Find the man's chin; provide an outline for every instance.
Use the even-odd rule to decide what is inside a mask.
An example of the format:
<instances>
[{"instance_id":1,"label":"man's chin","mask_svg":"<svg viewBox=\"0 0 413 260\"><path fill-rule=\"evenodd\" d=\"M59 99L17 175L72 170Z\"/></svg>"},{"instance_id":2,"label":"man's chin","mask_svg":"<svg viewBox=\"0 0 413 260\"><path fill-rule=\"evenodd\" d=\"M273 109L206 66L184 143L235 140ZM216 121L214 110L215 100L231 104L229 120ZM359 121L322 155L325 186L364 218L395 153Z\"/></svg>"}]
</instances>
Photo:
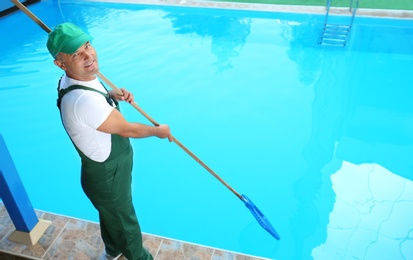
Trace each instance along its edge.
<instances>
[{"instance_id":1,"label":"man's chin","mask_svg":"<svg viewBox=\"0 0 413 260\"><path fill-rule=\"evenodd\" d=\"M95 65L94 72L95 70L95 74L99 72L99 67L96 61L94 65Z\"/></svg>"},{"instance_id":2,"label":"man's chin","mask_svg":"<svg viewBox=\"0 0 413 260\"><path fill-rule=\"evenodd\" d=\"M85 69L86 71L91 74L95 74L99 72L99 67L97 66L92 66L94 67L86 68Z\"/></svg>"}]
</instances>

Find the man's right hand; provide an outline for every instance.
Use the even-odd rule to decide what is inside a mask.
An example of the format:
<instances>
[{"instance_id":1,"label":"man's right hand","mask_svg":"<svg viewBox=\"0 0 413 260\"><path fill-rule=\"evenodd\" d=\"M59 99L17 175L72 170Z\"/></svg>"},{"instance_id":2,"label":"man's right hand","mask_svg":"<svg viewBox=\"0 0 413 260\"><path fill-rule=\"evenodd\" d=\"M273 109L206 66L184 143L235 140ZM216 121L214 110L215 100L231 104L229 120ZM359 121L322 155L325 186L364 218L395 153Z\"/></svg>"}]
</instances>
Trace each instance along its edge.
<instances>
[{"instance_id":1,"label":"man's right hand","mask_svg":"<svg viewBox=\"0 0 413 260\"><path fill-rule=\"evenodd\" d=\"M163 139L164 138L168 138L169 142L171 142L173 141L173 137L170 130L169 126L165 124L162 124L158 126L157 127L159 131L158 137Z\"/></svg>"}]
</instances>

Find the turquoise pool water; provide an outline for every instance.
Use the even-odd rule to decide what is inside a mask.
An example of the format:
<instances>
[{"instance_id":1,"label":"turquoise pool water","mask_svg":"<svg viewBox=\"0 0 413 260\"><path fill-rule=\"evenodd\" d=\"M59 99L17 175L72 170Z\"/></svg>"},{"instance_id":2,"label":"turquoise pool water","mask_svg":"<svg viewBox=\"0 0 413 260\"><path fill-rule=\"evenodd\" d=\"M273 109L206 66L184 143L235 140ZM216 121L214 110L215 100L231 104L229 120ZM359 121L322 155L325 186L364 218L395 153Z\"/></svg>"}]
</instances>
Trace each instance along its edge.
<instances>
[{"instance_id":1,"label":"turquoise pool water","mask_svg":"<svg viewBox=\"0 0 413 260\"><path fill-rule=\"evenodd\" d=\"M64 21L73 22L84 28L95 38L93 42L99 53L101 72L119 87L127 88L135 93L137 103L158 122L170 124L175 137L202 159L237 191L250 197L271 222L282 238L278 242L260 227L243 203L177 146L160 139L133 140L135 159L133 191L136 208L144 232L238 252L276 259L413 259L413 159L413 117L411 71L413 64L413 21L404 20L357 18L347 48L322 47L317 45L324 17L316 15L270 13L157 6L62 2L44 1L29 8L51 28ZM47 34L21 12L0 18L0 94L2 105L0 112L0 129L35 208L97 222L97 213L80 189L79 160L62 127L55 103L57 82L62 72L53 64L45 46ZM127 119L147 122L133 107L123 103L122 109Z\"/></svg>"}]
</instances>

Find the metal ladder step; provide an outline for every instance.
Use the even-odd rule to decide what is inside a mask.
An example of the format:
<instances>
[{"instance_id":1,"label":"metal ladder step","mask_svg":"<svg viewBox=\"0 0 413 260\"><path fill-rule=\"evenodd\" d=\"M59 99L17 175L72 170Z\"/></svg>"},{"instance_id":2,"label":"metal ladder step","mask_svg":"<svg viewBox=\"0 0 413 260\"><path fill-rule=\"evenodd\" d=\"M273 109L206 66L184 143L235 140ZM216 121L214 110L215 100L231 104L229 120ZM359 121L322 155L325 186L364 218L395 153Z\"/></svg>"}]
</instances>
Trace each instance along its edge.
<instances>
[{"instance_id":1,"label":"metal ladder step","mask_svg":"<svg viewBox=\"0 0 413 260\"><path fill-rule=\"evenodd\" d=\"M341 39L345 39L347 38L347 34L343 34L329 33L325 33L321 36L324 38L332 38Z\"/></svg>"},{"instance_id":2,"label":"metal ladder step","mask_svg":"<svg viewBox=\"0 0 413 260\"><path fill-rule=\"evenodd\" d=\"M344 46L346 46L353 22L356 11L358 6L359 0L355 0L356 2L356 6L353 8L353 2L354 0L351 0L350 6L350 10L353 9L350 23L348 24L332 24L328 23L328 20L331 3L331 0L327 0L326 13L324 25L320 40L320 45Z\"/></svg>"},{"instance_id":3,"label":"metal ladder step","mask_svg":"<svg viewBox=\"0 0 413 260\"><path fill-rule=\"evenodd\" d=\"M330 24L326 24L324 27L324 31L350 31L351 27L348 25L340 25Z\"/></svg>"},{"instance_id":4,"label":"metal ladder step","mask_svg":"<svg viewBox=\"0 0 413 260\"><path fill-rule=\"evenodd\" d=\"M350 27L345 25L333 25L329 24L325 26L325 27L322 34L320 43L322 44L320 45L340 46L342 47L346 45L347 39L350 29Z\"/></svg>"}]
</instances>

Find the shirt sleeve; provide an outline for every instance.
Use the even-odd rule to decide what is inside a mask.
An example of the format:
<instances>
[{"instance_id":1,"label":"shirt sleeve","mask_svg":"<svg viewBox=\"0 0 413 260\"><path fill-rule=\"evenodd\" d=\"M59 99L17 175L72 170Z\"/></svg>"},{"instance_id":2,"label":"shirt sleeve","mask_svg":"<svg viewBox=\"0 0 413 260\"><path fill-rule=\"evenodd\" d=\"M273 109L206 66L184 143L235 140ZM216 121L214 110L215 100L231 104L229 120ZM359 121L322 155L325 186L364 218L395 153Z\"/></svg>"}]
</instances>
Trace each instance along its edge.
<instances>
[{"instance_id":1,"label":"shirt sleeve","mask_svg":"<svg viewBox=\"0 0 413 260\"><path fill-rule=\"evenodd\" d=\"M88 126L96 130L103 122L107 119L114 108L108 104L104 96L98 93L90 91L85 91L77 100L75 107L75 114L79 121Z\"/></svg>"}]
</instances>

